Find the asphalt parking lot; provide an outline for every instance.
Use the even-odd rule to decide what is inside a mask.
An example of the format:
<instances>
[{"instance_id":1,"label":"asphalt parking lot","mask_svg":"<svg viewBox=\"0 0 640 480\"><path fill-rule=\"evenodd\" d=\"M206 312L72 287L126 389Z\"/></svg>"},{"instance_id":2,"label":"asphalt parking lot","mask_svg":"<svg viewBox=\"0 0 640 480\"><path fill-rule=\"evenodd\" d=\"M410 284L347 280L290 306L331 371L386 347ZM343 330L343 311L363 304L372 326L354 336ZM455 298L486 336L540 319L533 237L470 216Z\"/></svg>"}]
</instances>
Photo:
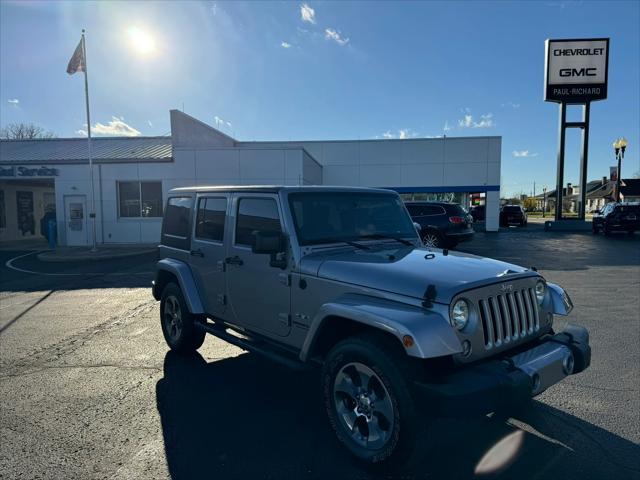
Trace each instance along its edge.
<instances>
[{"instance_id":1,"label":"asphalt parking lot","mask_svg":"<svg viewBox=\"0 0 640 480\"><path fill-rule=\"evenodd\" d=\"M43 264L27 251L0 251L0 478L124 479L243 478L375 478L376 474L361 469L337 446L323 412L317 376L297 373L209 337L197 356L183 359L167 352L158 321L158 306L149 293L155 255L91 264ZM589 327L593 352L592 368L546 391L534 401L532 409L518 418L443 419L425 423L418 445L419 454L400 478L613 478L640 478L640 235L594 236L582 233L543 232L541 226L531 224L525 229L507 229L498 234L479 234L459 250L538 268L548 279L566 287L576 306L568 320Z\"/></svg>"}]
</instances>

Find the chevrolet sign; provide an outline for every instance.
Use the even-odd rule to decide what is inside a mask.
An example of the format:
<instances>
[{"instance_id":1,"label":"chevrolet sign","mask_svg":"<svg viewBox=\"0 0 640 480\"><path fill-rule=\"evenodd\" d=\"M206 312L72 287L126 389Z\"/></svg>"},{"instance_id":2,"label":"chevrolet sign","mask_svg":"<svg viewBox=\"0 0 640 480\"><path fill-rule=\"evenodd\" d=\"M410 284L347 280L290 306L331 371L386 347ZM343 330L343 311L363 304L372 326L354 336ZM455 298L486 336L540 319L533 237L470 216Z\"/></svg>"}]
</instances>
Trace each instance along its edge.
<instances>
[{"instance_id":1,"label":"chevrolet sign","mask_svg":"<svg viewBox=\"0 0 640 480\"><path fill-rule=\"evenodd\" d=\"M605 38L594 39L546 40L545 45L545 90L544 97L545 101L573 104L577 104L606 99L607 95L609 39Z\"/></svg>"}]
</instances>

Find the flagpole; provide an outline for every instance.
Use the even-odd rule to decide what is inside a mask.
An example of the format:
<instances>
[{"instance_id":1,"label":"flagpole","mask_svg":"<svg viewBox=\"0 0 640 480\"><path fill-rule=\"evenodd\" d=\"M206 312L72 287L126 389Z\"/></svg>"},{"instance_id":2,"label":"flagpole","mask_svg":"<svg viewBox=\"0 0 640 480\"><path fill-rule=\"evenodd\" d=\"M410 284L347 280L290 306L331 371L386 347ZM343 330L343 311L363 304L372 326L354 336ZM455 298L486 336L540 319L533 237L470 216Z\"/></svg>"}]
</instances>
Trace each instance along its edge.
<instances>
[{"instance_id":1,"label":"flagpole","mask_svg":"<svg viewBox=\"0 0 640 480\"><path fill-rule=\"evenodd\" d=\"M85 31L83 28L82 33L82 46L84 62L85 92L87 123L88 153L90 175L91 193L91 211L89 215L92 223L93 240L92 243L92 251L97 251L96 239L97 241L96 226L95 201L94 180L92 154L91 131L88 82L88 77L87 58L85 40Z\"/></svg>"}]
</instances>

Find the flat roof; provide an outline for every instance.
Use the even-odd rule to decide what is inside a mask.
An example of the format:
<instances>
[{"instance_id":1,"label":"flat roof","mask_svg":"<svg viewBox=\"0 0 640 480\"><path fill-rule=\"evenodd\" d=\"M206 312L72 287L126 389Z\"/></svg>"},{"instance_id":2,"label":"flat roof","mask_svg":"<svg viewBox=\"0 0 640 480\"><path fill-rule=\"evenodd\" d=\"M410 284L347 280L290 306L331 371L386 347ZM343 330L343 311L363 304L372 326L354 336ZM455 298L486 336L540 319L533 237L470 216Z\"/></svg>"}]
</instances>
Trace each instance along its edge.
<instances>
[{"instance_id":1,"label":"flat roof","mask_svg":"<svg viewBox=\"0 0 640 480\"><path fill-rule=\"evenodd\" d=\"M237 191L249 193L253 192L258 193L278 193L282 191L291 192L305 191L314 192L320 192L324 191L331 192L343 192L358 191L367 192L388 193L395 192L390 189L363 187L313 185L305 186L268 185L208 186L204 185L200 186L178 187L170 190L169 193L196 193L219 192L233 192Z\"/></svg>"}]
</instances>

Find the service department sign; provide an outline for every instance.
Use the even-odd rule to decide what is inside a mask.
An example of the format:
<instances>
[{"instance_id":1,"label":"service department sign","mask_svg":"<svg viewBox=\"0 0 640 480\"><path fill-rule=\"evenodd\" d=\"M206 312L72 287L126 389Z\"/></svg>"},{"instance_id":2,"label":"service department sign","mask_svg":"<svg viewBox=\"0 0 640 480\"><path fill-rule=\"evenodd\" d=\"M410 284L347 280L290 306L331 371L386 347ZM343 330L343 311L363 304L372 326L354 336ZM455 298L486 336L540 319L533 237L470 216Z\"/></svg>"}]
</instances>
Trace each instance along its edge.
<instances>
[{"instance_id":1,"label":"service department sign","mask_svg":"<svg viewBox=\"0 0 640 480\"><path fill-rule=\"evenodd\" d=\"M545 101L574 104L586 103L591 101L607 99L607 91L609 44L608 37L598 39L580 39L546 40L545 45Z\"/></svg>"}]
</instances>

